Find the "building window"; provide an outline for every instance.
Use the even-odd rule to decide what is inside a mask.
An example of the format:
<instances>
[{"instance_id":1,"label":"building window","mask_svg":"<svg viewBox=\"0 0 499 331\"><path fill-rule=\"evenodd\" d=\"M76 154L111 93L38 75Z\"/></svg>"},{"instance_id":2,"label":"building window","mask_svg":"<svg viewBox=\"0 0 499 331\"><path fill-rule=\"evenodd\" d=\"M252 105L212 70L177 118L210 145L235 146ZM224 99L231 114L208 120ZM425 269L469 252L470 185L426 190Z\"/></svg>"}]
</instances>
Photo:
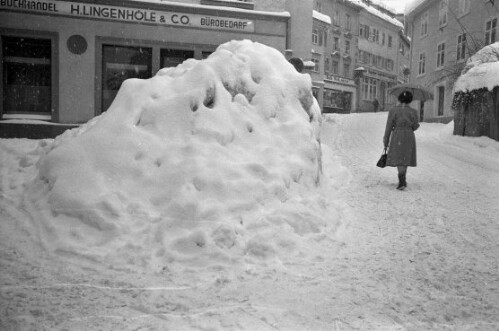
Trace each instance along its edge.
<instances>
[{"instance_id":1,"label":"building window","mask_svg":"<svg viewBox=\"0 0 499 331\"><path fill-rule=\"evenodd\" d=\"M437 49L437 68L440 68L444 66L445 60L445 43L440 43L442 44L438 44Z\"/></svg>"},{"instance_id":2,"label":"building window","mask_svg":"<svg viewBox=\"0 0 499 331\"><path fill-rule=\"evenodd\" d=\"M194 51L192 50L167 49L161 49L160 54L161 63L160 64L161 68L168 67L175 67L180 64L186 60L190 58L194 58Z\"/></svg>"},{"instance_id":3,"label":"building window","mask_svg":"<svg viewBox=\"0 0 499 331\"><path fill-rule=\"evenodd\" d=\"M497 21L497 17L488 21L486 21L485 30L485 41L486 45L493 44L496 40Z\"/></svg>"},{"instance_id":4,"label":"building window","mask_svg":"<svg viewBox=\"0 0 499 331\"><path fill-rule=\"evenodd\" d=\"M351 48L350 40L345 40L345 52L348 56L350 53L350 46Z\"/></svg>"},{"instance_id":5,"label":"building window","mask_svg":"<svg viewBox=\"0 0 499 331\"><path fill-rule=\"evenodd\" d=\"M379 30L375 28L373 28L371 29L371 33L369 39L369 40L373 42L379 43Z\"/></svg>"},{"instance_id":6,"label":"building window","mask_svg":"<svg viewBox=\"0 0 499 331\"><path fill-rule=\"evenodd\" d=\"M334 60L332 62L332 74L335 75L339 75L339 62Z\"/></svg>"},{"instance_id":7,"label":"building window","mask_svg":"<svg viewBox=\"0 0 499 331\"><path fill-rule=\"evenodd\" d=\"M377 89L378 84L378 80L373 78L367 77L363 77L362 81L361 82L361 88L362 98L365 100L373 100L378 97L377 96L377 92L378 88Z\"/></svg>"},{"instance_id":8,"label":"building window","mask_svg":"<svg viewBox=\"0 0 499 331\"><path fill-rule=\"evenodd\" d=\"M358 62L361 63L365 63L364 57L365 55L364 56L365 52L360 50L359 50L358 54L359 54L358 58Z\"/></svg>"},{"instance_id":9,"label":"building window","mask_svg":"<svg viewBox=\"0 0 499 331\"><path fill-rule=\"evenodd\" d=\"M422 75L425 74L426 54L424 53L420 53L419 56L418 71L418 75Z\"/></svg>"},{"instance_id":10,"label":"building window","mask_svg":"<svg viewBox=\"0 0 499 331\"><path fill-rule=\"evenodd\" d=\"M312 43L316 45L322 46L325 45L325 31L322 30L318 28L314 27L312 30Z\"/></svg>"},{"instance_id":11,"label":"building window","mask_svg":"<svg viewBox=\"0 0 499 331\"><path fill-rule=\"evenodd\" d=\"M146 79L152 77L152 48L136 47L109 45L103 45L102 52L102 111L107 110L113 101L124 80L131 78L135 78Z\"/></svg>"},{"instance_id":12,"label":"building window","mask_svg":"<svg viewBox=\"0 0 499 331\"><path fill-rule=\"evenodd\" d=\"M384 60L383 57L379 56L376 56L376 67L381 68L383 68L383 64Z\"/></svg>"},{"instance_id":13,"label":"building window","mask_svg":"<svg viewBox=\"0 0 499 331\"><path fill-rule=\"evenodd\" d=\"M337 37L334 37L333 40L333 50L335 51L339 51L340 49L339 45L340 41L341 40Z\"/></svg>"},{"instance_id":14,"label":"building window","mask_svg":"<svg viewBox=\"0 0 499 331\"><path fill-rule=\"evenodd\" d=\"M387 70L392 71L393 71L394 67L394 61L390 59L387 59L386 62L386 66Z\"/></svg>"},{"instance_id":15,"label":"building window","mask_svg":"<svg viewBox=\"0 0 499 331\"><path fill-rule=\"evenodd\" d=\"M330 70L330 61L328 57L325 57L324 62L324 70L326 75L329 74Z\"/></svg>"},{"instance_id":16,"label":"building window","mask_svg":"<svg viewBox=\"0 0 499 331\"><path fill-rule=\"evenodd\" d=\"M351 31L351 16L348 14L346 14L345 19L345 28L347 31Z\"/></svg>"},{"instance_id":17,"label":"building window","mask_svg":"<svg viewBox=\"0 0 499 331\"><path fill-rule=\"evenodd\" d=\"M437 89L438 101L437 116L443 116L444 112L444 106L445 94L445 90L444 86L438 86Z\"/></svg>"},{"instance_id":18,"label":"building window","mask_svg":"<svg viewBox=\"0 0 499 331\"><path fill-rule=\"evenodd\" d=\"M337 10L333 12L333 25L338 26L340 26L340 14L338 10Z\"/></svg>"},{"instance_id":19,"label":"building window","mask_svg":"<svg viewBox=\"0 0 499 331\"><path fill-rule=\"evenodd\" d=\"M313 55L311 60L314 64L314 69L313 67L312 71L317 72L319 72L320 60L320 56L318 55Z\"/></svg>"},{"instance_id":20,"label":"building window","mask_svg":"<svg viewBox=\"0 0 499 331\"><path fill-rule=\"evenodd\" d=\"M211 51L203 51L201 52L202 58L203 59L205 59L209 57L213 52Z\"/></svg>"},{"instance_id":21,"label":"building window","mask_svg":"<svg viewBox=\"0 0 499 331\"><path fill-rule=\"evenodd\" d=\"M421 19L421 23L420 36L422 37L427 36L428 32L428 19L429 15L428 12L426 12L422 15Z\"/></svg>"},{"instance_id":22,"label":"building window","mask_svg":"<svg viewBox=\"0 0 499 331\"><path fill-rule=\"evenodd\" d=\"M370 27L366 25L360 24L359 27L359 36L364 38L369 39L371 34L370 33Z\"/></svg>"},{"instance_id":23,"label":"building window","mask_svg":"<svg viewBox=\"0 0 499 331\"><path fill-rule=\"evenodd\" d=\"M384 46L385 44L386 34L383 32L382 34L381 45Z\"/></svg>"},{"instance_id":24,"label":"building window","mask_svg":"<svg viewBox=\"0 0 499 331\"><path fill-rule=\"evenodd\" d=\"M324 88L323 101L324 112L329 113L333 112L334 113L343 113L351 111L351 105L352 93L344 91L329 89Z\"/></svg>"},{"instance_id":25,"label":"building window","mask_svg":"<svg viewBox=\"0 0 499 331\"><path fill-rule=\"evenodd\" d=\"M458 36L457 51L457 61L462 61L465 59L466 55L466 34L463 34Z\"/></svg>"},{"instance_id":26,"label":"building window","mask_svg":"<svg viewBox=\"0 0 499 331\"><path fill-rule=\"evenodd\" d=\"M52 43L51 39L38 38L32 38L17 36L2 36L2 51L3 73L2 77L3 111L4 114L15 113L20 114L39 115L41 119L50 119L52 108Z\"/></svg>"},{"instance_id":27,"label":"building window","mask_svg":"<svg viewBox=\"0 0 499 331\"><path fill-rule=\"evenodd\" d=\"M391 48L393 44L393 40L391 35L389 35L388 38L388 47Z\"/></svg>"},{"instance_id":28,"label":"building window","mask_svg":"<svg viewBox=\"0 0 499 331\"><path fill-rule=\"evenodd\" d=\"M344 77L349 78L351 78L351 74L350 69L351 67L349 63L344 63L343 66L343 73Z\"/></svg>"},{"instance_id":29,"label":"building window","mask_svg":"<svg viewBox=\"0 0 499 331\"><path fill-rule=\"evenodd\" d=\"M317 29L313 29L312 32L312 43L316 45L320 44L319 43L319 30Z\"/></svg>"},{"instance_id":30,"label":"building window","mask_svg":"<svg viewBox=\"0 0 499 331\"><path fill-rule=\"evenodd\" d=\"M464 15L469 13L470 11L471 5L471 1L469 0L459 0L459 11L460 15Z\"/></svg>"},{"instance_id":31,"label":"building window","mask_svg":"<svg viewBox=\"0 0 499 331\"><path fill-rule=\"evenodd\" d=\"M443 27L447 25L448 11L448 0L441 0L439 6L439 27Z\"/></svg>"}]
</instances>

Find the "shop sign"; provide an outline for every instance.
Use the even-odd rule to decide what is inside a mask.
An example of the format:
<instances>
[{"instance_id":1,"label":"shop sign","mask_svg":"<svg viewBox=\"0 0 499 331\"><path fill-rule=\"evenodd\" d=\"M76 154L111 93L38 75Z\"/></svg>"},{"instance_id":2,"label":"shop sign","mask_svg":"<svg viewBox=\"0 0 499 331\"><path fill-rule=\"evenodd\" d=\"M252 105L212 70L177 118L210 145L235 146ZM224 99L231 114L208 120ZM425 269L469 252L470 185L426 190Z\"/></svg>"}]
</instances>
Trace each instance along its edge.
<instances>
[{"instance_id":1,"label":"shop sign","mask_svg":"<svg viewBox=\"0 0 499 331\"><path fill-rule=\"evenodd\" d=\"M59 15L88 18L131 22L155 24L169 26L192 27L223 30L254 32L254 21L234 18L204 15L176 12L163 11L115 6L83 3L66 1L44 0L26 1L28 0L0 0L0 9L4 8L23 11Z\"/></svg>"},{"instance_id":2,"label":"shop sign","mask_svg":"<svg viewBox=\"0 0 499 331\"><path fill-rule=\"evenodd\" d=\"M345 78L328 74L327 76L326 74L326 79L332 81L344 84L354 85L354 81L350 79Z\"/></svg>"}]
</instances>

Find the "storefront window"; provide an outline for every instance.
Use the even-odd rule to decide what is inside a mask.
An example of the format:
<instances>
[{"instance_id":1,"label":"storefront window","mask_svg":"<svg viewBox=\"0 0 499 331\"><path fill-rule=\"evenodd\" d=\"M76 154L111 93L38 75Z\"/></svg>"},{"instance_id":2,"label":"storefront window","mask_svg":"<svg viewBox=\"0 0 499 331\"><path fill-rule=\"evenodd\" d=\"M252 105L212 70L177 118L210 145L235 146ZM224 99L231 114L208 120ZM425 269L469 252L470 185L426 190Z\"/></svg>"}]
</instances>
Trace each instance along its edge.
<instances>
[{"instance_id":1,"label":"storefront window","mask_svg":"<svg viewBox=\"0 0 499 331\"><path fill-rule=\"evenodd\" d=\"M202 51L202 59L205 59L209 57L213 52L209 51Z\"/></svg>"},{"instance_id":2,"label":"storefront window","mask_svg":"<svg viewBox=\"0 0 499 331\"><path fill-rule=\"evenodd\" d=\"M22 114L45 115L50 116L52 92L51 87L52 76L51 71L51 39L44 39L6 36L2 36L2 49L3 75L2 79L3 91L3 112L7 114L17 113Z\"/></svg>"},{"instance_id":3,"label":"storefront window","mask_svg":"<svg viewBox=\"0 0 499 331\"><path fill-rule=\"evenodd\" d=\"M135 78L146 79L151 77L152 73L152 48L135 47L108 45L103 45L103 57L102 106L103 111L107 110L113 101L124 80L131 78Z\"/></svg>"},{"instance_id":4,"label":"storefront window","mask_svg":"<svg viewBox=\"0 0 499 331\"><path fill-rule=\"evenodd\" d=\"M194 58L194 50L166 49L162 49L160 54L161 58L161 64L160 64L162 68L167 67L175 67L180 64L186 60L190 58ZM204 56L205 51L202 55Z\"/></svg>"},{"instance_id":5,"label":"storefront window","mask_svg":"<svg viewBox=\"0 0 499 331\"><path fill-rule=\"evenodd\" d=\"M324 89L323 104L324 112L341 113L348 113L351 111L351 107L352 93L344 91L329 89Z\"/></svg>"},{"instance_id":6,"label":"storefront window","mask_svg":"<svg viewBox=\"0 0 499 331\"><path fill-rule=\"evenodd\" d=\"M365 100L373 100L378 97L378 80L374 78L366 77L364 77L361 82L361 86L362 98Z\"/></svg>"}]
</instances>

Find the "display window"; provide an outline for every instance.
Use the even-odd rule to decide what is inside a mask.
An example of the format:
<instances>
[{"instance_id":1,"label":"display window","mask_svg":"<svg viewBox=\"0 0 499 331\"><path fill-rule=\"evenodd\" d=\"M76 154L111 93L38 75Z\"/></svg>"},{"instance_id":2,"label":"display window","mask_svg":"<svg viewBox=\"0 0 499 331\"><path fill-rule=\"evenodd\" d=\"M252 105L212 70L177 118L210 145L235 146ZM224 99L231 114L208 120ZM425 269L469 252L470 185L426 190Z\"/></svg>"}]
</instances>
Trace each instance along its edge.
<instances>
[{"instance_id":1,"label":"display window","mask_svg":"<svg viewBox=\"0 0 499 331\"><path fill-rule=\"evenodd\" d=\"M118 92L124 80L131 78L135 78L146 79L152 77L152 48L144 47L135 47L111 45L102 45L102 111L107 110L112 103Z\"/></svg>"},{"instance_id":2,"label":"display window","mask_svg":"<svg viewBox=\"0 0 499 331\"><path fill-rule=\"evenodd\" d=\"M324 112L347 113L351 112L352 93L351 92L329 89L324 89L323 104Z\"/></svg>"},{"instance_id":3,"label":"display window","mask_svg":"<svg viewBox=\"0 0 499 331\"><path fill-rule=\"evenodd\" d=\"M2 116L7 117L11 114L17 114L32 115L36 118L45 119L50 119L52 110L52 39L38 38L18 36L4 36L1 37L2 73Z\"/></svg>"},{"instance_id":4,"label":"display window","mask_svg":"<svg viewBox=\"0 0 499 331\"><path fill-rule=\"evenodd\" d=\"M186 60L194 57L194 50L169 49L161 49L160 54L161 60L161 64L160 64L162 68L169 67L175 67L180 64Z\"/></svg>"},{"instance_id":5,"label":"display window","mask_svg":"<svg viewBox=\"0 0 499 331\"><path fill-rule=\"evenodd\" d=\"M188 59L194 58L199 60L207 58L217 46L213 45L199 45L185 46L173 44L168 44L147 40L123 40L121 41L104 38L98 38L98 46L99 52L96 59L97 63L96 70L96 88L99 92L96 96L96 114L100 114L108 109L114 100L124 80L131 78L149 79L162 68L175 67ZM131 45L129 44L136 44L140 43L140 46Z\"/></svg>"}]
</instances>

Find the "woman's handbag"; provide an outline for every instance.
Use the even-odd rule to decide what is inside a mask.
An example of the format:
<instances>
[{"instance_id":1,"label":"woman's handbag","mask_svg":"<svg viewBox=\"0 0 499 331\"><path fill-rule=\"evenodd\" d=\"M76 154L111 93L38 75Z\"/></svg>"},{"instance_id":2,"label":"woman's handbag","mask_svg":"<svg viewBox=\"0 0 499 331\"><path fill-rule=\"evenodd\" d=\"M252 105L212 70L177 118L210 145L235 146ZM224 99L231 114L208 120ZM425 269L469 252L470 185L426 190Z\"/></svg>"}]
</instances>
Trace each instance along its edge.
<instances>
[{"instance_id":1,"label":"woman's handbag","mask_svg":"<svg viewBox=\"0 0 499 331\"><path fill-rule=\"evenodd\" d=\"M385 148L382 155L381 156L376 165L378 165L376 166L382 168L386 167L387 157L387 149L385 146Z\"/></svg>"}]
</instances>

